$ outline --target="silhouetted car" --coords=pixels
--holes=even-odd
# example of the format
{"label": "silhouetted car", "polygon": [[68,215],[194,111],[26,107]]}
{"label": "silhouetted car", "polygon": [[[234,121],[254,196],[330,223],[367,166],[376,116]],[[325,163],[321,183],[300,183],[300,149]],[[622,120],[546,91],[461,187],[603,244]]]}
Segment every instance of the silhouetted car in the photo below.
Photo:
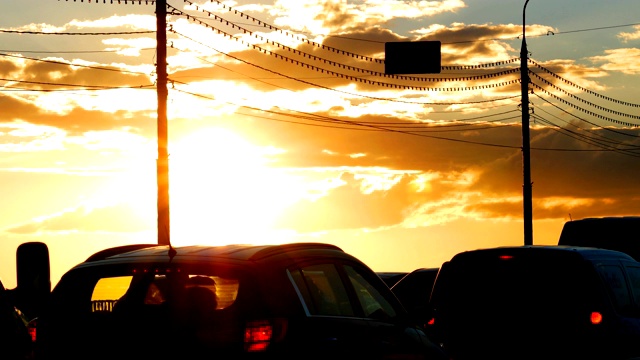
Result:
{"label": "silhouetted car", "polygon": [[252,246],[248,245],[170,247],[155,245],[131,245],[104,250],[93,255],[64,274],[52,292],[49,303],[37,322],[37,359],[115,359],[119,358],[164,359],[220,358],[361,359],[445,359],[442,350],[428,339],[423,330],[412,322],[401,305],[381,279],[365,264],[333,245],[308,243]]}
{"label": "silhouetted car", "polygon": [[593,247],[620,251],[628,254],[640,262],[640,236],[638,232],[640,228],[640,216],[621,216],[617,217],[602,217],[586,218],[569,221],[564,224],[559,238],[558,245],[572,246]]}
{"label": "silhouetted car", "polygon": [[423,313],[428,307],[433,285],[437,275],[439,268],[419,268],[405,275],[390,288],[411,316],[418,316]]}
{"label": "silhouetted car", "polygon": [[431,324],[434,341],[438,341],[454,360],[471,359],[628,359],[640,356],[640,264],[628,255],[617,251],[589,248],[554,246],[523,246],[519,247],[502,247],[462,252],[443,264],[435,282],[431,298],[433,320]]}

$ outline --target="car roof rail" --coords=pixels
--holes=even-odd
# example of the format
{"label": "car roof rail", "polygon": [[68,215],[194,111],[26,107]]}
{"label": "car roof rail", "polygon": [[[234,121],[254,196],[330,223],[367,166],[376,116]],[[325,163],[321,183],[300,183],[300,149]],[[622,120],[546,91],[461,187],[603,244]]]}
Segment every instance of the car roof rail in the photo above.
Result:
{"label": "car roof rail", "polygon": [[95,253],[85,260],[85,262],[91,262],[96,261],[103,260],[111,256],[112,256],[132,251],[153,247],[160,246],[157,244],[132,244],[130,245],[126,245],[105,249]]}
{"label": "car roof rail", "polygon": [[316,249],[327,250],[334,250],[342,252],[344,251],[338,246],[332,244],[311,242],[312,243],[293,243],[271,246],[266,247],[258,251],[251,256],[250,255],[250,260],[257,260],[291,251],[312,250]]}

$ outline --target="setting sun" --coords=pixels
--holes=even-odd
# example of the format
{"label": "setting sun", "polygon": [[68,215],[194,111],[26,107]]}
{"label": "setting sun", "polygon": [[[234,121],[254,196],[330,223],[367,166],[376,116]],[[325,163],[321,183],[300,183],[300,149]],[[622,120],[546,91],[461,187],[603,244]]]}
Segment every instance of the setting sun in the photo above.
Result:
{"label": "setting sun", "polygon": [[194,133],[171,146],[170,163],[170,182],[172,242],[178,245],[201,243],[212,244],[235,242],[247,243],[272,242],[266,235],[273,233],[272,226],[275,218],[289,205],[300,198],[302,189],[296,178],[278,169],[270,168],[268,156],[280,151],[276,149],[261,148],[253,145],[231,131],[223,128],[207,128]]}

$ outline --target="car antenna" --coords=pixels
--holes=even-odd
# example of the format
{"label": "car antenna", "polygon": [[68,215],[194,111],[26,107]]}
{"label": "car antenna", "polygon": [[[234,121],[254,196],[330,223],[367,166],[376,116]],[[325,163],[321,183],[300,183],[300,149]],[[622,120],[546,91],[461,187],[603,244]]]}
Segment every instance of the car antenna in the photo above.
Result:
{"label": "car antenna", "polygon": [[177,255],[177,251],[172,246],[170,242],[169,245],[169,249],[168,253],[169,257],[169,262],[171,262],[173,258]]}
{"label": "car antenna", "polygon": [[169,258],[169,262],[171,262],[173,258],[177,255],[177,253],[176,249],[172,246],[168,232],[166,227],[165,225],[164,230],[165,232],[167,236],[166,236],[169,248],[168,253]]}

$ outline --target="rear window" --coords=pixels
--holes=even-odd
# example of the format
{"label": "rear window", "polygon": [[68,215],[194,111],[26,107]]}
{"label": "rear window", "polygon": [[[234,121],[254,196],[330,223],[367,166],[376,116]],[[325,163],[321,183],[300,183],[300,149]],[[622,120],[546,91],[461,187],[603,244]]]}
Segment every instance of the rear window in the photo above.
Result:
{"label": "rear window", "polygon": [[[200,296],[203,301],[209,301],[209,306],[216,310],[224,309],[232,305],[237,297],[239,286],[239,279],[196,273],[190,273],[177,276],[163,274],[152,274],[139,276],[129,275],[99,278],[93,290],[91,297],[91,312],[102,311],[111,312],[116,307],[128,306],[161,305],[168,304],[169,301],[192,301],[193,297]],[[201,295],[193,295],[197,293]]]}
{"label": "rear window", "polygon": [[598,271],[606,284],[613,303],[618,312],[624,315],[629,315],[633,313],[634,309],[634,305],[625,277],[623,269],[620,265],[606,264],[599,264],[597,267]]}
{"label": "rear window", "polygon": [[85,319],[96,326],[126,318],[144,320],[161,321],[164,317],[166,321],[209,316],[233,308],[242,292],[251,288],[243,279],[242,273],[231,269],[218,269],[211,267],[185,267],[173,266],[169,268],[156,267],[132,268],[125,266],[106,266],[97,268],[87,268],[74,271],[62,280],[54,292],[54,300],[58,309],[71,317]]}
{"label": "rear window", "polygon": [[506,256],[502,257],[497,254],[484,255],[476,258],[467,257],[464,261],[452,262],[447,265],[442,278],[437,280],[433,299],[435,307],[444,310],[465,312],[470,316],[482,316],[479,314],[492,314],[541,313],[548,314],[574,310],[577,304],[585,304],[591,299],[589,285],[594,280],[593,272],[585,271],[584,262],[568,262],[566,258],[547,258],[523,256]]}
{"label": "rear window", "polygon": [[[64,359],[68,352],[74,353],[71,358],[87,353],[86,358],[117,358],[123,349],[132,349],[137,354],[145,354],[149,358],[163,357],[168,352],[188,349],[196,352],[205,349],[242,348],[245,320],[248,311],[254,311],[255,306],[246,306],[255,296],[257,290],[253,279],[244,268],[220,266],[213,264],[174,264],[168,265],[145,265],[135,266],[114,264],[107,266],[82,267],[68,272],[58,284],[52,294],[51,310],[42,320],[43,341]],[[70,337],[75,345],[72,349],[67,349]]]}

